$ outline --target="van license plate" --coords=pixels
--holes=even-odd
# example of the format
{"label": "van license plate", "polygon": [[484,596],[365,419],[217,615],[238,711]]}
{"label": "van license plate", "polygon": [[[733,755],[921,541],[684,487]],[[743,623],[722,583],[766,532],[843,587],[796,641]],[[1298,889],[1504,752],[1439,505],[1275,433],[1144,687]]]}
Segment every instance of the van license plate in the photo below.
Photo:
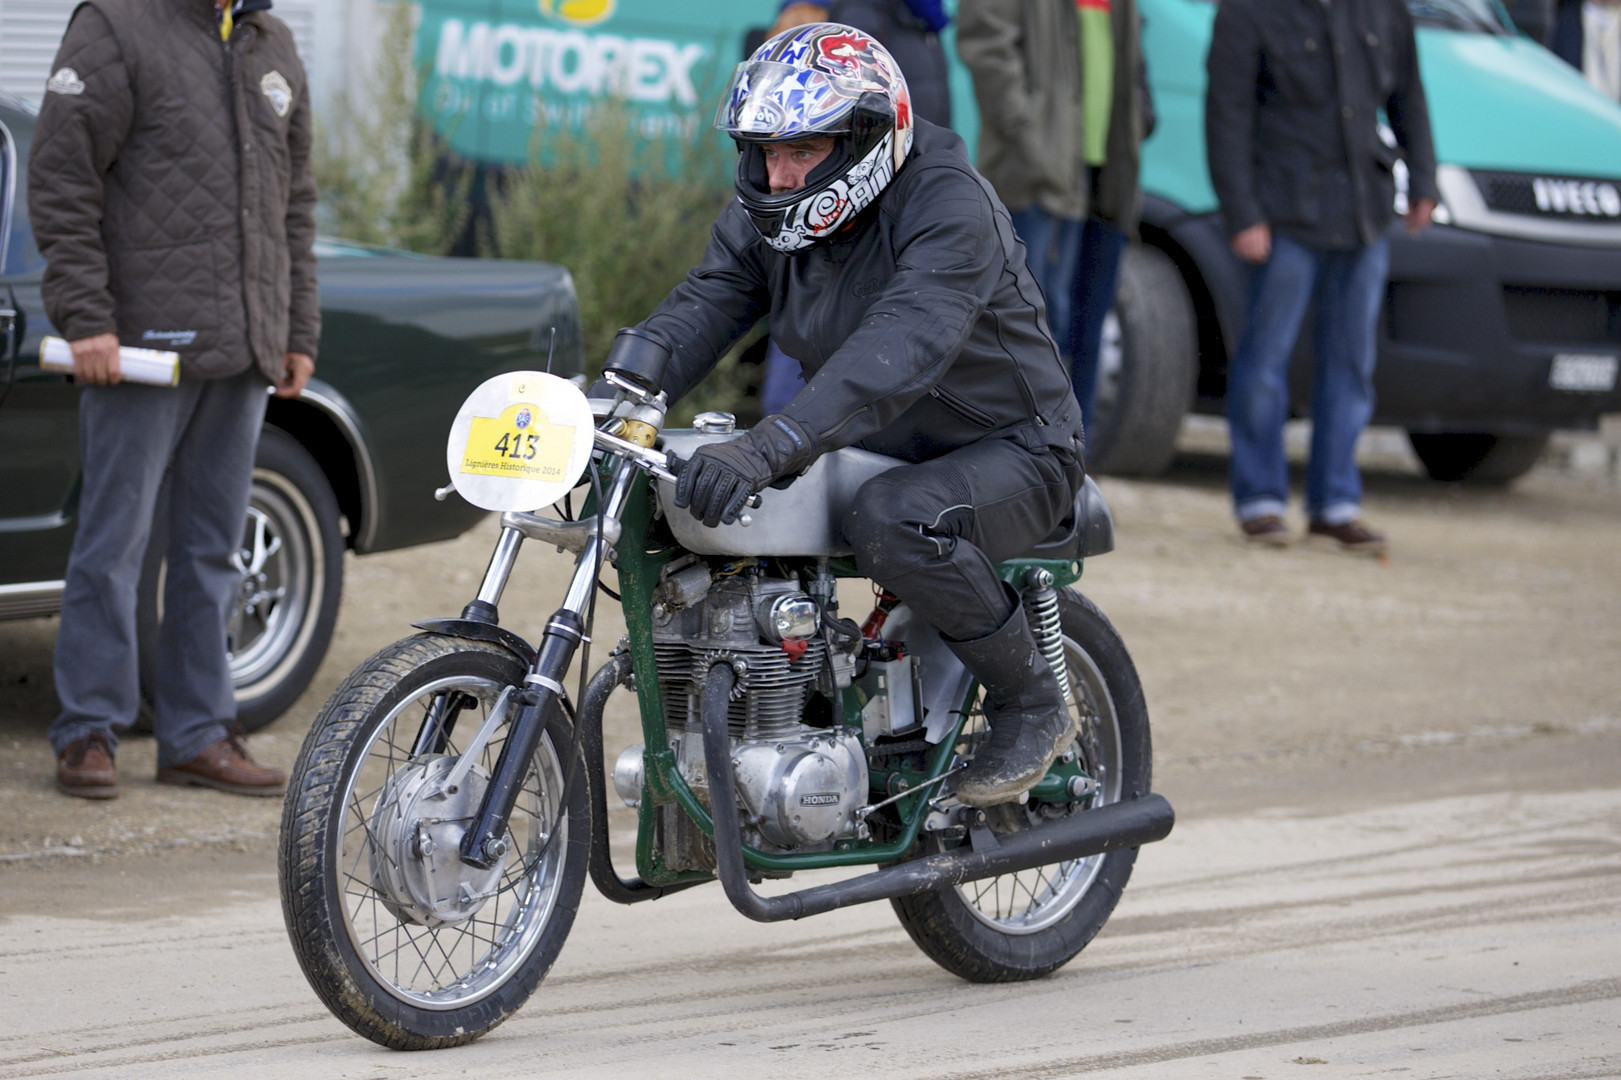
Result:
{"label": "van license plate", "polygon": [[1554,355],[1549,374],[1549,386],[1556,390],[1583,393],[1599,393],[1612,391],[1616,386],[1618,367],[1621,363],[1615,355],[1570,353]]}

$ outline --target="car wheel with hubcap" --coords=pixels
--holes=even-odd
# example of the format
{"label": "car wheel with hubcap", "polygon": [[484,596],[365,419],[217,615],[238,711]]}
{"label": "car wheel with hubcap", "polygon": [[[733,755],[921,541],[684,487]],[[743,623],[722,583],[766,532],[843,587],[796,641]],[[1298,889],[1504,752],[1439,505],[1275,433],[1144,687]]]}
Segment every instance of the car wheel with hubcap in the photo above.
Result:
{"label": "car wheel with hubcap", "polygon": [[[228,647],[240,726],[249,731],[260,729],[281,715],[310,684],[330,645],[342,592],[344,540],[337,501],[319,464],[292,436],[269,425],[262,432],[255,458],[249,508],[240,546],[233,559],[242,581],[228,626]],[[155,527],[139,584],[138,625],[142,695],[149,709],[157,679],[157,646],[162,617],[166,529]],[[167,521],[166,498],[161,498],[157,522]]]}

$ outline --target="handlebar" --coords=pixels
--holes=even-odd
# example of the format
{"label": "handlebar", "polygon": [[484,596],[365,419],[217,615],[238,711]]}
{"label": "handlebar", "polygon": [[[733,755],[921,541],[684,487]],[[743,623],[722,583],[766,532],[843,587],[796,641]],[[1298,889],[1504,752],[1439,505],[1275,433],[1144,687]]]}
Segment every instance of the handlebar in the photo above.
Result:
{"label": "handlebar", "polygon": [[[595,443],[598,448],[612,451],[632,460],[655,476],[673,483],[677,481],[682,459],[655,449],[644,447],[599,430],[594,433]],[[757,509],[762,505],[759,493],[752,493],[743,504],[749,509]],[[753,522],[749,515],[741,515],[737,522],[746,527]]]}
{"label": "handlebar", "polygon": [[[593,434],[594,444],[597,449],[609,451],[628,459],[654,476],[672,483],[677,482],[681,459],[672,455],[628,441],[596,428]],[[433,496],[436,501],[442,502],[457,489],[453,482],[434,490]],[[759,494],[755,493],[746,498],[744,505],[750,509],[758,509],[762,503]],[[741,515],[737,522],[745,526],[752,523],[748,515]],[[676,468],[671,468],[672,461],[676,463]]]}

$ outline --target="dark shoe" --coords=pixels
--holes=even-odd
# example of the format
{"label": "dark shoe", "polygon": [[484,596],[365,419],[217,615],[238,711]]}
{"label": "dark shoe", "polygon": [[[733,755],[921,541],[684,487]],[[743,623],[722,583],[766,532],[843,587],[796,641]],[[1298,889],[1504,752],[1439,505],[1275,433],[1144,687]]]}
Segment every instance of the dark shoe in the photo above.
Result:
{"label": "dark shoe", "polygon": [[210,745],[194,759],[183,764],[160,769],[156,777],[160,782],[210,787],[232,793],[255,796],[273,796],[281,794],[285,789],[287,778],[283,771],[255,763],[248,754],[246,748],[236,736],[230,735]]}
{"label": "dark shoe", "polygon": [[116,767],[110,743],[106,736],[98,732],[74,740],[58,755],[56,781],[58,790],[65,794],[92,799],[109,799],[118,795]]}
{"label": "dark shoe", "polygon": [[947,641],[948,645],[984,688],[984,713],[991,730],[990,739],[979,747],[966,769],[957,775],[954,786],[957,796],[966,804],[983,807],[1014,800],[1041,780],[1057,757],[1071,745],[1078,731],[1055,676],[1038,649],[1021,606],[1016,606],[1008,621],[990,636],[966,642]]}
{"label": "dark shoe", "polygon": [[1247,541],[1261,545],[1281,547],[1286,546],[1290,540],[1288,528],[1281,516],[1268,514],[1242,521],[1240,525],[1241,532]]}
{"label": "dark shoe", "polygon": [[1320,521],[1312,521],[1308,528],[1308,537],[1335,540],[1345,550],[1358,553],[1379,554],[1387,550],[1387,541],[1385,536],[1369,529],[1359,520],[1333,525]]}

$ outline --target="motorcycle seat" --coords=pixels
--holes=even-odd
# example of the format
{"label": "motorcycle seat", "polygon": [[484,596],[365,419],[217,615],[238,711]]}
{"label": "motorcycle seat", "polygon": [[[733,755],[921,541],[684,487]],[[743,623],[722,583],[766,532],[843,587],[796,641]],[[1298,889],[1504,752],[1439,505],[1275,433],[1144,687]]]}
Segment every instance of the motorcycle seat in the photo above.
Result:
{"label": "motorcycle seat", "polygon": [[1092,478],[1088,475],[1077,492],[1071,512],[1053,533],[1030,549],[1024,557],[1045,560],[1072,561],[1106,553],[1114,549],[1114,530],[1111,513],[1101,492]]}

